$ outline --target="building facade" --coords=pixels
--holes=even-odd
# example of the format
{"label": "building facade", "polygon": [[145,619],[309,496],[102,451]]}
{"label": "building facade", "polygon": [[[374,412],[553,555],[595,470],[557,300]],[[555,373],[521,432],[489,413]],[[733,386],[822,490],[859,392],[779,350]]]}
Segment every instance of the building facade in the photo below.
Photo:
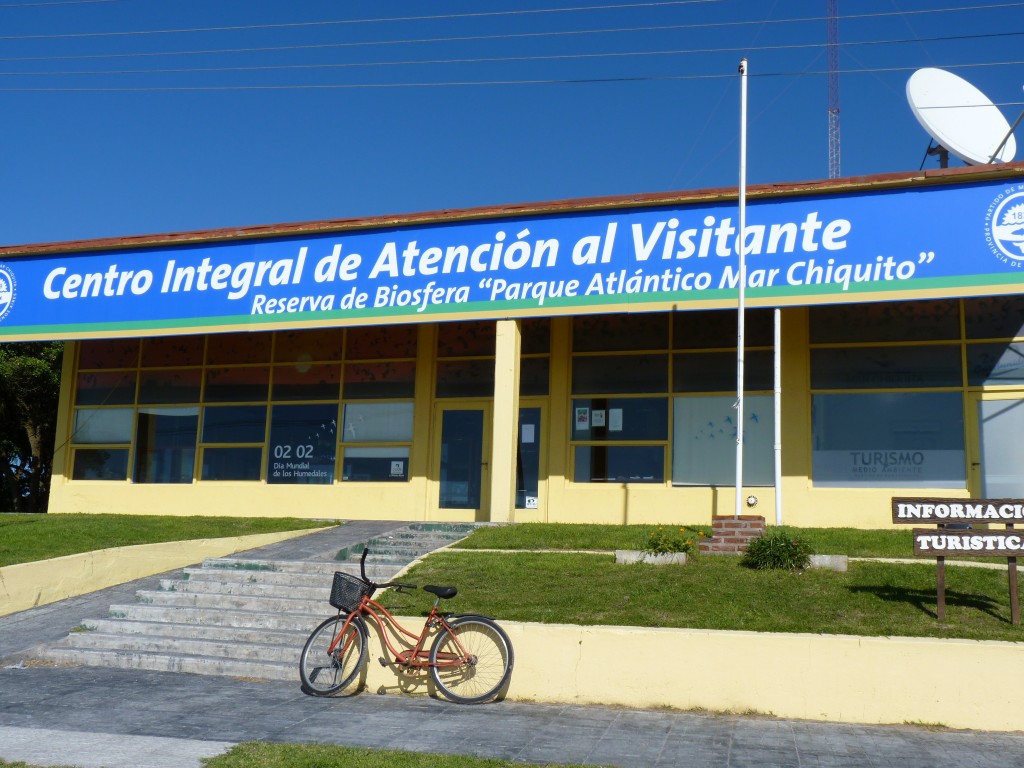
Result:
{"label": "building facade", "polygon": [[[54,338],[67,340],[50,511],[260,515],[341,518],[699,524],[734,510],[737,424],[737,287],[741,272],[733,190],[682,195],[608,199],[235,231],[0,249],[0,278],[10,285],[0,296],[0,333],[6,340]],[[792,525],[887,527],[891,496],[1024,497],[1024,451],[1016,437],[1024,423],[1024,227],[1024,164],[751,189],[743,251],[747,304],[744,326],[743,505]]]}

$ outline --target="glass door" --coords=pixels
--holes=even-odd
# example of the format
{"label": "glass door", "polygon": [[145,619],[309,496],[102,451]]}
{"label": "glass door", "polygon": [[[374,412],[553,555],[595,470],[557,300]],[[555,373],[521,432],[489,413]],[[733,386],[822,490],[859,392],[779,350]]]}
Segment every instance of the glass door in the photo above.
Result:
{"label": "glass door", "polygon": [[1024,448],[1019,437],[1024,433],[1024,392],[1017,391],[982,393],[977,396],[975,409],[977,446],[972,461],[970,483],[972,496],[983,498],[1024,498]]}
{"label": "glass door", "polygon": [[438,481],[437,507],[441,510],[473,510],[475,519],[486,519],[489,487],[490,431],[490,408],[486,405],[445,405],[439,406],[435,419],[435,476]]}
{"label": "glass door", "polygon": [[541,450],[543,445],[542,418],[542,407],[521,405],[519,411],[518,438],[516,463],[515,509],[538,510],[541,505],[541,491],[543,479]]}

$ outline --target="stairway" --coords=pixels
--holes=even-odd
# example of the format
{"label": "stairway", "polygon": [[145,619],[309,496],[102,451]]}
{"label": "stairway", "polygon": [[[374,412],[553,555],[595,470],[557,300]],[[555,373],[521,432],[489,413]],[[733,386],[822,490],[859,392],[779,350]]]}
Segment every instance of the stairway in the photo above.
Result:
{"label": "stairway", "polygon": [[364,545],[370,548],[366,572],[371,581],[387,581],[419,557],[467,536],[475,527],[471,524],[413,523],[334,551],[334,560],[313,552],[310,559],[299,559],[295,542],[288,546],[289,559],[271,559],[261,556],[278,545],[236,557],[207,559],[201,566],[186,568],[178,578],[161,578],[158,589],[139,590],[133,604],[111,605],[108,618],[87,619],[60,643],[36,650],[34,658],[51,663],[197,673],[245,678],[281,680],[297,680],[298,657],[307,636],[318,623],[335,611],[328,603],[333,572],[338,571],[359,575],[359,559]]}

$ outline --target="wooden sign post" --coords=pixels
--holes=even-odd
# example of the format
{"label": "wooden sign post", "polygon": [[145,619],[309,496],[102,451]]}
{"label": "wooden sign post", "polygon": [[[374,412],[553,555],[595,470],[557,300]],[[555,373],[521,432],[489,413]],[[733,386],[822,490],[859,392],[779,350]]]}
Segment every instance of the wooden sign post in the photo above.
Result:
{"label": "wooden sign post", "polygon": [[[937,618],[945,621],[945,557],[1007,557],[1009,593],[1012,625],[1020,625],[1020,612],[1017,573],[1017,557],[1024,555],[1024,532],[1017,532],[1014,527],[1017,522],[1024,522],[1024,499],[1002,499],[980,500],[974,499],[892,498],[892,521],[897,524],[934,523],[937,529],[914,528],[914,555],[920,557],[935,557],[937,566]],[[976,526],[1005,525],[1005,530],[980,529]]]}

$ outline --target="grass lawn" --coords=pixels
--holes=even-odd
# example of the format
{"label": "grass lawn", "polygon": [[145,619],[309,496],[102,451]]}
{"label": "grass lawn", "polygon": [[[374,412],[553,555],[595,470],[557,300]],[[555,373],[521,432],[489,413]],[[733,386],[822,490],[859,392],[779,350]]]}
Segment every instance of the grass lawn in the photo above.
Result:
{"label": "grass lawn", "polygon": [[[649,525],[588,525],[527,523],[513,526],[499,526],[478,529],[469,537],[456,545],[458,549],[550,549],[595,550],[642,549],[650,532],[658,527]],[[911,530],[863,530],[848,528],[798,528],[783,526],[778,529],[807,541],[816,554],[843,554],[853,557],[907,558],[913,555],[913,543]],[[700,531],[707,535],[711,534],[710,525],[685,526],[689,532]]]}
{"label": "grass lawn", "polygon": [[[424,754],[404,751],[374,750],[327,745],[283,744],[260,742],[245,742],[235,746],[225,754],[203,760],[204,768],[336,768],[341,765],[350,768],[392,768],[397,765],[406,768],[532,768],[555,768],[554,764],[535,764],[453,755]],[[10,762],[0,759],[0,768],[35,768],[23,762]],[[558,768],[583,768],[568,764],[558,764]]]}
{"label": "grass lawn", "polygon": [[[203,761],[206,768],[335,768],[340,765],[349,768],[392,768],[397,765],[406,768],[529,768],[535,764],[453,755],[427,754],[403,751],[375,750],[326,745],[271,744],[263,742],[247,742],[235,746],[227,754]],[[577,766],[558,764],[560,768],[582,768]],[[548,768],[554,768],[554,764],[542,764]]]}
{"label": "grass lawn", "polygon": [[229,537],[322,527],[332,523],[291,518],[241,518],[186,516],[181,517],[129,515],[83,514],[25,514],[3,513],[0,517],[0,567],[13,564],[40,560],[112,547],[206,538]]}
{"label": "grass lawn", "polygon": [[[420,584],[455,584],[461,593],[447,605],[454,612],[479,612],[512,621],[598,625],[642,626],[886,636],[919,636],[1024,641],[1024,629],[1011,625],[1006,571],[949,565],[946,577],[947,620],[940,624],[935,617],[936,586],[934,561],[911,564],[852,562],[847,573],[813,569],[801,573],[755,571],[742,567],[736,557],[696,555],[683,567],[616,564],[612,556],[574,552],[475,552],[471,549],[505,549],[592,550],[640,547],[651,527],[528,525],[480,529],[456,549],[435,554],[409,572],[406,580]],[[913,551],[909,531],[789,529],[811,543],[816,552],[876,557],[910,557]],[[413,616],[429,609],[430,595],[419,592],[407,595],[384,595],[385,604]]]}

